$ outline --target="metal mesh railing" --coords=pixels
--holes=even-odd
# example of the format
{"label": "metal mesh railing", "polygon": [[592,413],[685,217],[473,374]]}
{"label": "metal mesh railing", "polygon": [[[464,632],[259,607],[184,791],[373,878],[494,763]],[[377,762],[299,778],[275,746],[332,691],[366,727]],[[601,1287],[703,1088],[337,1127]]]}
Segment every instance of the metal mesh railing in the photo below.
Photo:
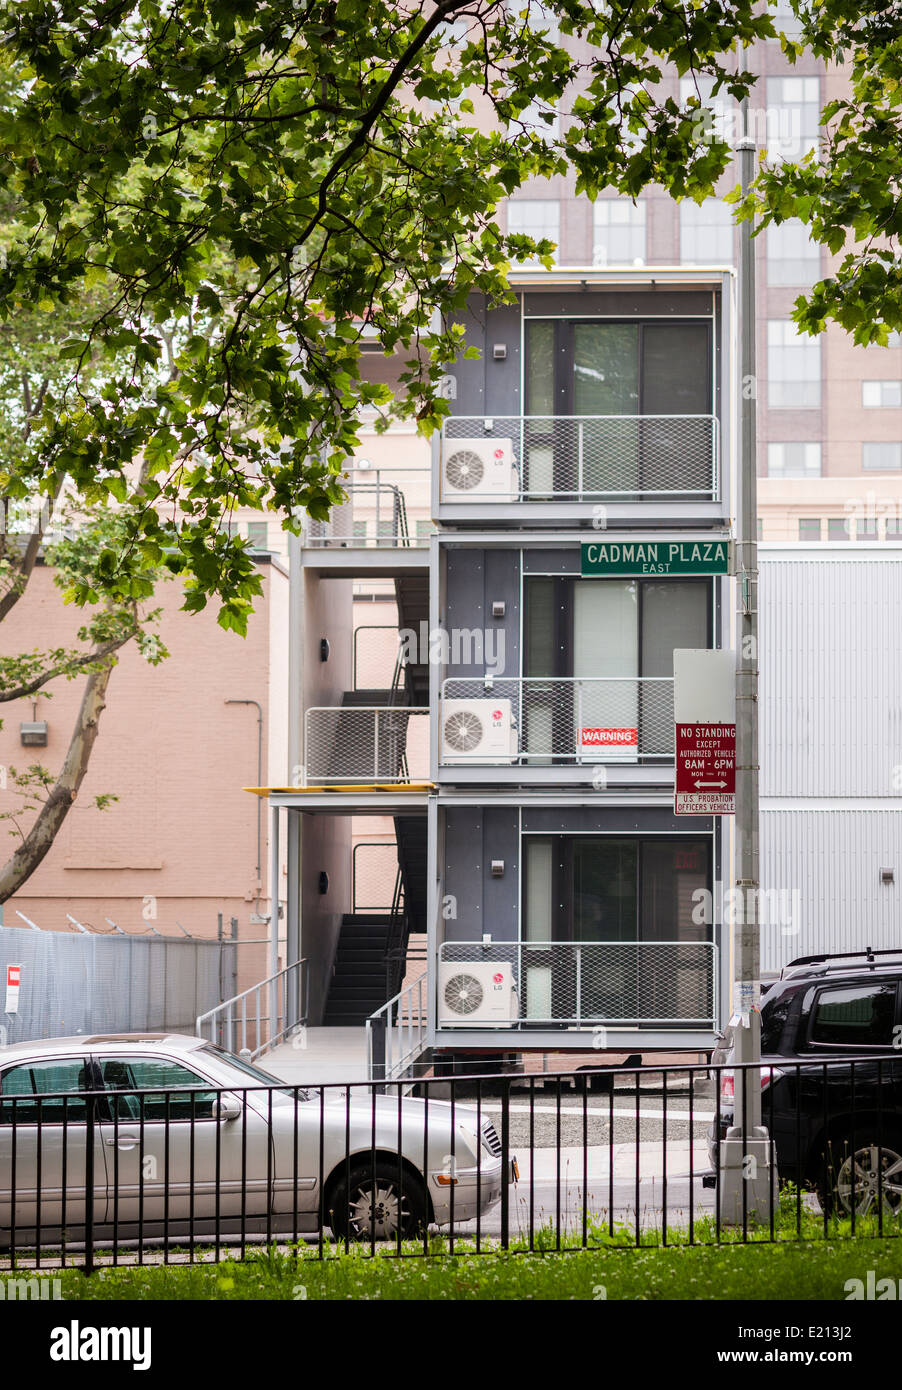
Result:
{"label": "metal mesh railing", "polygon": [[674,758],[673,679],[661,677],[576,677],[570,678],[494,677],[489,689],[482,678],[449,678],[442,686],[440,762],[478,765],[500,761],[529,765],[552,764],[561,761],[577,763],[617,762]]}
{"label": "metal mesh railing", "polygon": [[[452,417],[444,422],[442,445],[442,501],[490,501],[493,491],[499,500],[641,500],[646,497],[713,500],[718,498],[718,421],[714,415],[627,415],[619,416],[566,416]],[[494,441],[498,445],[497,467],[483,445]],[[468,452],[462,449],[463,440],[474,446]]]}
{"label": "metal mesh railing", "polygon": [[310,707],[306,713],[306,785],[330,782],[364,783],[421,782],[428,779],[428,709],[419,707],[350,706],[346,707]]}
{"label": "metal mesh railing", "polygon": [[332,509],[326,521],[308,520],[305,532],[306,544],[317,547],[404,547],[428,545],[429,515],[430,469],[384,469],[374,468],[359,472],[342,484],[347,500]]}
{"label": "metal mesh railing", "polygon": [[509,1027],[516,1028],[532,1025],[653,1025],[712,1026],[717,1018],[717,949],[712,941],[544,942],[452,942],[441,945],[438,990],[438,1027],[481,1027],[479,1007],[469,1014],[455,1012],[455,1001],[461,997],[459,978],[472,966],[473,994],[482,989],[485,966],[511,965],[517,1000]]}

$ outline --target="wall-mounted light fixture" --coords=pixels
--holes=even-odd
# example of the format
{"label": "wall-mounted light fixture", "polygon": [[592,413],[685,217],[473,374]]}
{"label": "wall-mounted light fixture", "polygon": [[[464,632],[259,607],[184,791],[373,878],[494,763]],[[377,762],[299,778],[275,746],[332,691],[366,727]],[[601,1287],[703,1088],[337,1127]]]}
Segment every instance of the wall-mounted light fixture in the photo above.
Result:
{"label": "wall-mounted light fixture", "polygon": [[507,345],[502,343],[497,343],[493,345],[492,354],[494,361],[501,361],[506,360],[507,354]]}
{"label": "wall-mounted light fixture", "polygon": [[328,638],[322,638],[320,641],[320,660],[324,663],[329,660],[330,652],[330,644]]}
{"label": "wall-mounted light fixture", "polygon": [[881,883],[885,885],[889,885],[894,883],[894,868],[881,868],[880,871]]}
{"label": "wall-mounted light fixture", "polygon": [[492,602],[491,609],[492,617],[496,619],[500,619],[504,618],[506,610],[506,603],[502,600],[497,600]]}
{"label": "wall-mounted light fixture", "polygon": [[320,895],[327,895],[329,888],[329,878],[326,871],[320,871],[318,878],[318,891]]}
{"label": "wall-mounted light fixture", "polygon": [[20,722],[20,741],[23,746],[46,746],[48,742],[48,725],[46,721],[33,720]]}
{"label": "wall-mounted light fixture", "polygon": [[491,875],[494,877],[502,877],[505,869],[505,864],[503,860],[497,859],[493,859],[491,862]]}

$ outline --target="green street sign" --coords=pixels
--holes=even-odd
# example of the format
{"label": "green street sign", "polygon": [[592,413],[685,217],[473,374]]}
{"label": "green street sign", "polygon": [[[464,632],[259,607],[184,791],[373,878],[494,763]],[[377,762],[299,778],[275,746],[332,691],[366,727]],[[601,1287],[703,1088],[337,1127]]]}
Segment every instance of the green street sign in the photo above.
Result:
{"label": "green street sign", "polygon": [[581,572],[582,576],[617,577],[727,575],[731,573],[731,546],[728,540],[660,540],[639,539],[626,541],[601,540],[583,543],[581,547]]}

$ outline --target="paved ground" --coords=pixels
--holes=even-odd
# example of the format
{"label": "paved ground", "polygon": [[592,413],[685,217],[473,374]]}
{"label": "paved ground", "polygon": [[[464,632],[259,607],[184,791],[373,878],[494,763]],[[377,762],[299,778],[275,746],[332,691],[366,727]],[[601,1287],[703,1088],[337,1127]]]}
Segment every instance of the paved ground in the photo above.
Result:
{"label": "paved ground", "polygon": [[366,1031],[364,1027],[303,1028],[294,1039],[275,1048],[260,1058],[260,1066],[280,1079],[298,1085],[317,1083],[363,1081],[367,1079],[366,1045]]}

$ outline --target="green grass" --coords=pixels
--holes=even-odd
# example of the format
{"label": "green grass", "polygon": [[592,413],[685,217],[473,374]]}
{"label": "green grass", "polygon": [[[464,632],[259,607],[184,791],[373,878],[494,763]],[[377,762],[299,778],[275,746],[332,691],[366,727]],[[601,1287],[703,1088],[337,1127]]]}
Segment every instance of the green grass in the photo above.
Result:
{"label": "green grass", "polygon": [[104,1270],[87,1277],[76,1271],[46,1271],[61,1278],[63,1298],[79,1300],[565,1300],[844,1299],[846,1279],[864,1279],[869,1269],[879,1278],[902,1278],[902,1239],[861,1239],[739,1246],[624,1249],[614,1247],[565,1253],[466,1255],[443,1259],[368,1257],[366,1250],[332,1253],[322,1262],[301,1251],[297,1256],[274,1250],[214,1265],[162,1265]]}
{"label": "green grass", "polygon": [[[35,1273],[61,1280],[63,1298],[77,1300],[552,1300],[703,1300],[844,1299],[846,1279],[864,1279],[871,1269],[877,1278],[902,1279],[902,1218],[885,1211],[882,1237],[876,1214],[856,1219],[854,1234],[849,1219],[824,1218],[802,1203],[800,1223],[796,1189],[787,1186],[782,1191],[772,1240],[769,1225],[743,1231],[717,1228],[712,1216],[696,1219],[691,1232],[685,1227],[668,1228],[666,1243],[658,1230],[642,1230],[640,1248],[635,1248],[635,1228],[625,1223],[610,1227],[594,1218],[588,1225],[588,1249],[582,1249],[581,1230],[569,1230],[558,1239],[551,1224],[535,1229],[531,1251],[517,1221],[524,1216],[512,1207],[512,1248],[503,1252],[497,1240],[485,1239],[478,1254],[473,1238],[458,1238],[451,1253],[447,1235],[430,1235],[426,1257],[421,1242],[405,1242],[399,1259],[395,1245],[377,1246],[374,1259],[366,1242],[348,1249],[325,1242],[321,1260],[316,1243],[249,1249],[241,1260],[197,1243],[192,1264],[187,1249],[170,1249],[168,1264],[157,1249],[147,1248],[144,1266],[128,1264],[135,1256],[124,1251],[119,1266],[105,1265],[89,1277],[74,1269],[29,1269],[26,1254],[18,1271],[0,1271],[0,1278],[27,1278]],[[109,1252],[99,1250],[98,1263],[110,1259]]]}

